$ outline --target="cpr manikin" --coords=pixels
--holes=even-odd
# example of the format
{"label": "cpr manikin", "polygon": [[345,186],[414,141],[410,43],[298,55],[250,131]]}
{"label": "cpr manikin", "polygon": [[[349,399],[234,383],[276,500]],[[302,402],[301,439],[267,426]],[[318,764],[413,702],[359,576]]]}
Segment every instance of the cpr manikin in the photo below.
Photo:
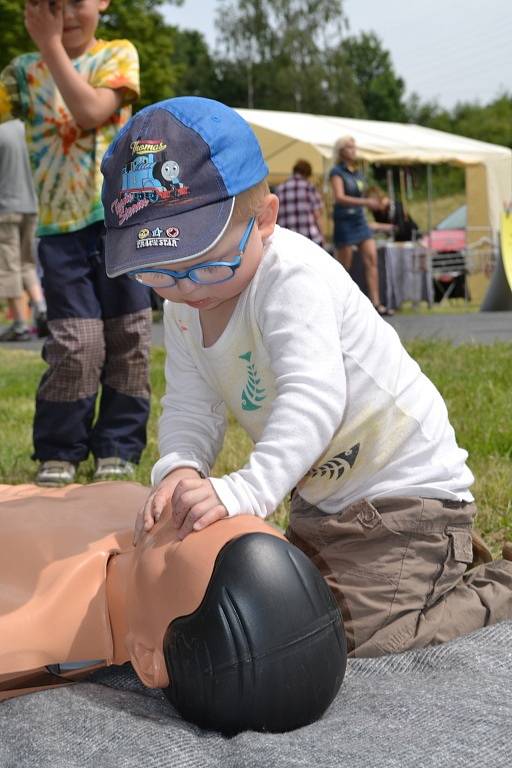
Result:
{"label": "cpr manikin", "polygon": [[116,482],[45,490],[34,486],[0,486],[0,521],[3,553],[0,562],[0,696],[37,687],[41,670],[51,665],[100,660],[102,665],[131,663],[145,686],[162,688],[173,705],[187,720],[231,734],[244,729],[283,731],[302,726],[320,717],[336,694],[345,672],[346,650],[340,614],[332,595],[314,565],[276,530],[252,515],[225,519],[180,541],[170,520],[162,519],[134,549],[131,542],[134,520],[149,491],[139,484]]}

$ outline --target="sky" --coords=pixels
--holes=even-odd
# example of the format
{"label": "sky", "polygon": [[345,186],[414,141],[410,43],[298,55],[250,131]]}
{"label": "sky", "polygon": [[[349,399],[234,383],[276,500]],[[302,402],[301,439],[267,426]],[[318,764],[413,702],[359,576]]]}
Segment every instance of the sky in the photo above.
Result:
{"label": "sky", "polygon": [[[450,108],[460,101],[478,101],[482,104],[488,103],[504,91],[512,92],[512,0],[345,0],[345,13],[349,21],[349,34],[374,31],[391,55],[395,71],[405,81],[407,95],[414,91],[424,101],[437,100],[443,107]],[[211,50],[215,47],[215,14],[216,0],[186,0],[181,8],[167,6],[164,11],[167,21],[182,28],[196,29],[202,32]]]}

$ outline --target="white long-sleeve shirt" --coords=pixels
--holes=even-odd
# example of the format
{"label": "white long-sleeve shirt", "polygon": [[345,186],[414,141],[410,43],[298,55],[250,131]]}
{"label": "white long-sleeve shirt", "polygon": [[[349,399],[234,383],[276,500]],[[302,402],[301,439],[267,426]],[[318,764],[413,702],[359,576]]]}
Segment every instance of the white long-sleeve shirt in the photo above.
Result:
{"label": "white long-sleeve shirt", "polygon": [[378,314],[340,264],[308,239],[278,226],[266,244],[262,261],[251,283],[244,290],[222,335],[211,347],[204,348],[198,310],[166,301],[164,312],[167,386],[160,423],[160,459],[154,466],[152,480],[155,485],[173,468],[190,465],[207,477],[222,445],[228,407],[255,442],[247,464],[234,473],[210,480],[229,514],[252,513],[263,517],[270,514],[294,486],[303,498],[328,513],[336,513],[358,499],[387,495],[414,495],[471,501],[472,474],[465,463],[468,454],[457,446],[442,396],[403,347],[395,331]]}

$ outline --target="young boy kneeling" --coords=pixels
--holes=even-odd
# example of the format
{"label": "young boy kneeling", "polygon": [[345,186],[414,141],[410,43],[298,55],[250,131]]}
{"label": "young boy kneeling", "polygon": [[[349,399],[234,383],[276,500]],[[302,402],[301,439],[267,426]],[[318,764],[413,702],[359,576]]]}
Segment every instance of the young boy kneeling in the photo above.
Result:
{"label": "young boy kneeling", "polygon": [[[112,277],[124,274],[155,289],[164,300],[167,387],[160,424],[161,457],[153,469],[153,489],[137,521],[136,539],[164,515],[171,515],[182,538],[228,515],[251,514],[267,517],[293,488],[289,538],[312,558],[336,595],[343,614],[351,654],[369,656],[437,643],[512,616],[512,562],[501,560],[467,570],[472,561],[472,525],[476,510],[469,488],[474,478],[465,463],[468,454],[458,447],[442,397],[403,348],[395,331],[382,319],[339,264],[310,240],[276,225],[278,202],[265,181],[268,171],[252,129],[236,112],[214,101],[187,96],[162,102],[139,112],[121,132],[105,156],[103,200],[107,216],[107,273]],[[228,407],[256,444],[245,467],[223,477],[211,477],[211,469],[223,442]]]}

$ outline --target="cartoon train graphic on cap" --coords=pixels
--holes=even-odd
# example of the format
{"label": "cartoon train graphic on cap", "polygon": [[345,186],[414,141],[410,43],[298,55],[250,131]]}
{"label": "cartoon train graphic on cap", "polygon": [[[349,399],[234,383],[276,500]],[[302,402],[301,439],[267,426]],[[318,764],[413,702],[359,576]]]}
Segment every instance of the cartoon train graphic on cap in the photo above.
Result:
{"label": "cartoon train graphic on cap", "polygon": [[135,200],[147,199],[151,202],[157,202],[161,200],[177,199],[189,195],[189,188],[182,183],[179,178],[180,167],[175,160],[158,160],[153,152],[137,156],[122,169],[122,191],[131,194]]}

